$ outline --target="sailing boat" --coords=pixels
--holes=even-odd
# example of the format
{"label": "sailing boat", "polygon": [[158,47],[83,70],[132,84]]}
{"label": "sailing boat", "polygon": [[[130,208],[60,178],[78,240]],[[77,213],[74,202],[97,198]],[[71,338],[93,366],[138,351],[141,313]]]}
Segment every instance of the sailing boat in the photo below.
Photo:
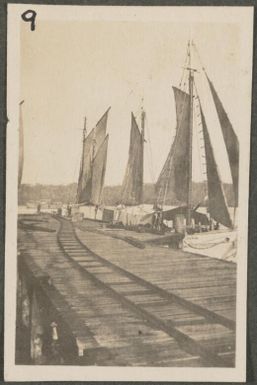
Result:
{"label": "sailing boat", "polygon": [[[220,176],[215,154],[205,115],[200,98],[198,94],[194,76],[197,69],[191,68],[191,41],[188,45],[186,65],[185,68],[187,72],[187,81],[183,83],[187,86],[187,90],[173,87],[176,107],[177,123],[176,134],[167,158],[156,184],[157,205],[163,207],[168,196],[172,196],[176,198],[179,203],[179,207],[169,210],[163,211],[163,219],[174,221],[176,230],[191,233],[196,221],[200,227],[200,231],[202,225],[210,223],[209,218],[196,210],[192,198],[192,157],[193,127],[195,115],[199,118],[198,126],[202,128],[202,136],[206,162],[205,166],[206,170],[208,193],[208,212],[211,220],[216,221],[216,228],[221,224],[228,230],[233,229],[234,224],[231,218],[222,182]],[[211,93],[221,129],[229,163],[233,183],[234,197],[234,205],[236,208],[238,201],[238,180],[239,158],[239,145],[238,140],[231,123],[215,88],[203,67],[203,69]],[[190,241],[190,236],[185,238]]]}
{"label": "sailing boat", "polygon": [[116,221],[121,222],[125,225],[138,225],[138,220],[142,215],[140,206],[143,202],[143,185],[144,163],[144,153],[145,131],[145,112],[142,107],[141,114],[141,131],[139,128],[135,116],[132,111],[131,116],[130,143],[129,148],[128,160],[121,190],[121,197],[120,204],[117,209],[118,213],[116,213]]}
{"label": "sailing boat", "polygon": [[82,154],[78,183],[76,204],[79,206],[79,212],[84,214],[86,218],[96,219],[99,207],[102,203],[102,196],[104,183],[107,159],[108,142],[109,136],[106,132],[107,126],[108,115],[110,108],[110,106],[93,129],[92,129],[87,136],[86,127],[86,118],[84,123]]}

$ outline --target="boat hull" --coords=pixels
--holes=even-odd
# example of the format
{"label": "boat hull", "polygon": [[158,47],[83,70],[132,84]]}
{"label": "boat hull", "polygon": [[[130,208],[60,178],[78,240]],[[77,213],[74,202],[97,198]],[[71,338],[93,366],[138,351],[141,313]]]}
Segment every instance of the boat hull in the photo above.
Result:
{"label": "boat hull", "polygon": [[223,230],[215,231],[211,231],[204,233],[197,233],[190,235],[186,235],[183,242],[183,250],[187,252],[196,253],[214,258],[235,262],[237,261],[237,234],[236,230],[227,230]]}

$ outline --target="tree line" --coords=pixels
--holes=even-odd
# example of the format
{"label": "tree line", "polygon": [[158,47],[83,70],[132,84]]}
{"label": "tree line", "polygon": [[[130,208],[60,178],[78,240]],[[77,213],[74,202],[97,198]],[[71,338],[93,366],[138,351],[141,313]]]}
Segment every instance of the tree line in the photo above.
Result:
{"label": "tree line", "polygon": [[[76,202],[77,183],[70,183],[72,184],[63,185],[21,184],[18,195],[18,201],[19,205],[25,205],[29,203],[47,202],[49,204],[61,203],[64,204],[72,204]],[[111,206],[119,204],[121,195],[121,186],[105,186],[103,192],[103,201],[104,205]],[[203,201],[207,194],[207,186],[205,182],[193,182],[192,189],[192,200],[195,205]],[[156,199],[155,188],[154,184],[149,183],[144,185],[144,203],[149,204],[154,204]],[[224,183],[224,189],[227,200],[229,206],[233,206],[234,202],[233,195],[233,188],[231,184]],[[179,203],[175,195],[169,195],[166,199],[165,205],[178,205]]]}

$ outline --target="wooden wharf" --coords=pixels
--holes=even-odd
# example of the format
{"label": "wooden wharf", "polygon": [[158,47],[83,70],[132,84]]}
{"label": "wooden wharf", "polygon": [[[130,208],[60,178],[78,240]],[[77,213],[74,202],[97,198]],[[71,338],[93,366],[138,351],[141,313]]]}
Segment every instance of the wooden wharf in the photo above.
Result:
{"label": "wooden wharf", "polygon": [[148,232],[133,231],[123,228],[108,228],[105,222],[101,221],[96,221],[89,219],[85,219],[84,221],[76,224],[76,226],[82,230],[97,232],[97,233],[112,237],[116,239],[120,239],[136,247],[141,248],[145,248],[148,244],[153,245],[164,245],[171,244],[176,247],[179,243],[179,241],[183,239],[183,235],[173,233],[168,235],[166,234],[160,234]]}
{"label": "wooden wharf", "polygon": [[[29,221],[30,228],[19,229],[19,245],[22,262],[31,271],[35,278],[45,275],[51,280],[50,298],[58,313],[60,325],[64,319],[69,334],[78,346],[81,364],[136,366],[204,366],[233,367],[235,360],[235,320],[236,268],[235,264],[198,255],[156,246],[150,246],[140,249],[122,240],[109,237],[97,232],[81,230],[69,221],[62,218],[55,218],[46,215],[43,222],[37,222]],[[45,293],[48,287],[42,287]],[[43,225],[47,230],[43,231]]]}

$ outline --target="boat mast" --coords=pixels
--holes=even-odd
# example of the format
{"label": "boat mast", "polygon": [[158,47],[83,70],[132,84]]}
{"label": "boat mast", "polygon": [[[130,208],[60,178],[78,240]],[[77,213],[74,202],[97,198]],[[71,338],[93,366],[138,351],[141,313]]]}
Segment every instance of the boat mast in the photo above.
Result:
{"label": "boat mast", "polygon": [[84,144],[86,139],[87,133],[86,124],[87,120],[85,115],[84,124],[82,136],[82,151],[81,166],[83,169],[84,157],[85,156],[84,149]]}
{"label": "boat mast", "polygon": [[189,125],[189,152],[188,156],[189,156],[188,178],[188,185],[187,214],[186,223],[187,221],[187,226],[191,226],[191,222],[192,202],[192,150],[193,128],[193,93],[194,75],[194,71],[195,71],[191,66],[191,43],[189,40],[188,44],[189,48],[188,52],[189,58],[189,65],[187,69],[188,69],[189,73],[189,90],[190,104]]}
{"label": "boat mast", "polygon": [[83,148],[82,149],[82,154],[81,171],[82,171],[84,167],[85,150],[85,144],[87,133],[87,129],[86,127],[87,123],[87,119],[85,115],[84,121],[84,125],[82,137]]}
{"label": "boat mast", "polygon": [[92,150],[92,161],[91,159],[92,165],[94,160],[94,159],[96,151],[95,152],[96,148],[96,128],[94,128],[93,135]]}
{"label": "boat mast", "polygon": [[87,131],[86,126],[87,120],[86,115],[84,121],[83,136],[83,143],[86,137]]}
{"label": "boat mast", "polygon": [[141,112],[141,131],[142,149],[142,163],[141,167],[142,179],[141,179],[142,181],[140,201],[140,203],[143,203],[143,189],[144,171],[144,151],[145,133],[145,112],[142,105]]}
{"label": "boat mast", "polygon": [[83,172],[84,160],[85,151],[84,150],[84,146],[86,138],[87,131],[86,128],[86,115],[84,121],[84,126],[82,136],[82,153],[80,167],[79,177],[77,189],[77,195],[76,202],[78,203],[79,201],[80,185]]}

